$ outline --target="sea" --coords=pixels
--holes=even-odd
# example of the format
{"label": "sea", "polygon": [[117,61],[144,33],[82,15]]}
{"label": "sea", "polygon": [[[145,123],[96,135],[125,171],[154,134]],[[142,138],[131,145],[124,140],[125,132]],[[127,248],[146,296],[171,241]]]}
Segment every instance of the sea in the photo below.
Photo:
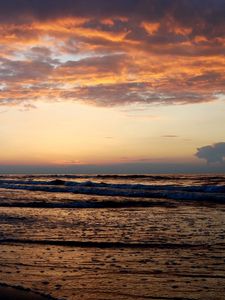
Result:
{"label": "sea", "polygon": [[0,175],[0,285],[10,286],[33,291],[50,299],[89,300],[121,300],[148,299],[185,300],[193,299],[225,300],[225,174],[210,174],[187,175],[181,174],[157,175],[153,174],[139,175],[97,175]]}

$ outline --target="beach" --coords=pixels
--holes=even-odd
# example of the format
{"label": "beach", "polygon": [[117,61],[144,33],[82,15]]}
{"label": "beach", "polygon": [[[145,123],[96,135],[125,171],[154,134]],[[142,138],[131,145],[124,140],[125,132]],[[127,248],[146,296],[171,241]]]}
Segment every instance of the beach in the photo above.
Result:
{"label": "beach", "polygon": [[[89,178],[84,177],[60,178],[61,182],[55,183],[53,177],[26,177],[0,178],[0,225],[1,231],[0,248],[0,283],[29,290],[25,299],[30,299],[30,292],[36,293],[57,299],[85,300],[176,299],[202,299],[223,300],[225,292],[225,218],[224,177],[190,177],[181,178],[170,176],[159,178],[101,178],[97,177]],[[6,298],[13,291],[5,287],[0,289]],[[73,184],[81,193],[71,192]],[[172,199],[171,194],[179,198],[183,196],[184,200]],[[128,190],[127,196],[120,195]]]}

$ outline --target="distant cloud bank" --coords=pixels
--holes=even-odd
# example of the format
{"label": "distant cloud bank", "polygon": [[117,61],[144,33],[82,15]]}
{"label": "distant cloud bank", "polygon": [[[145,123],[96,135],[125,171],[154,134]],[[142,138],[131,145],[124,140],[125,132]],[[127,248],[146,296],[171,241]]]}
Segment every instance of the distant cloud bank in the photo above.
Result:
{"label": "distant cloud bank", "polygon": [[225,142],[220,142],[212,145],[208,145],[197,149],[198,150],[196,154],[197,157],[201,159],[205,159],[206,160],[208,164],[213,163],[221,163],[221,164],[225,163]]}

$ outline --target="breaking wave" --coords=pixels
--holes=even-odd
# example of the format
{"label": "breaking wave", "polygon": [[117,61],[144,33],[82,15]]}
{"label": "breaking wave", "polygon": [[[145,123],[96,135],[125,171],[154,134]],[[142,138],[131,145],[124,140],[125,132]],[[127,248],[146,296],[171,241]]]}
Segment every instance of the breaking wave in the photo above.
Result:
{"label": "breaking wave", "polygon": [[[191,248],[189,249],[198,248],[209,248],[212,246],[210,245],[190,243],[162,243],[140,242],[116,242],[104,241],[106,242],[100,241],[101,242],[93,241],[84,241],[62,240],[44,240],[22,239],[11,239],[0,239],[0,244],[28,244],[47,245],[76,247],[95,248],[103,248],[101,249],[108,248],[154,248],[161,249],[159,248],[168,249],[174,249]],[[221,246],[218,243],[217,246]]]}
{"label": "breaking wave", "polygon": [[[21,190],[45,192],[58,193],[67,193],[104,196],[113,196],[141,198],[155,198],[179,200],[196,200],[220,202],[225,202],[225,189],[224,178],[223,176],[205,177],[198,177],[198,182],[202,182],[200,185],[194,184],[195,185],[154,184],[153,180],[149,184],[145,183],[145,184],[136,183],[127,179],[126,183],[117,182],[116,180],[112,183],[93,181],[95,180],[81,181],[72,181],[71,177],[76,175],[66,175],[60,177],[54,176],[43,176],[39,178],[35,176],[19,177],[4,177],[0,178],[0,188],[11,190]],[[135,203],[126,200],[123,204],[108,201],[103,203],[100,202],[96,203],[86,203],[85,206],[95,207],[96,205],[99,207],[108,206],[108,207],[140,205],[148,205],[149,201],[140,201]],[[96,175],[95,178],[113,177],[122,177],[126,176],[130,179],[134,177],[148,177],[149,180],[150,175]],[[154,176],[155,180],[159,180],[159,177],[168,180],[168,176]],[[78,204],[78,203],[72,203],[70,207],[75,206],[81,206],[85,203]],[[204,183],[206,179],[209,184]],[[213,183],[216,179],[217,184]],[[190,177],[187,178],[190,182]],[[68,177],[66,181],[65,176]]]}

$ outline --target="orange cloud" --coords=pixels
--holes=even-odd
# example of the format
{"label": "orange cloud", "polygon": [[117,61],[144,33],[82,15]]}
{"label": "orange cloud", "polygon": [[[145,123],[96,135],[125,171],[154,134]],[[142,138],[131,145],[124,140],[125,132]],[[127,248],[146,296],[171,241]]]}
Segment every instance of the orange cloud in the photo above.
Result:
{"label": "orange cloud", "polygon": [[160,23],[154,23],[142,22],[141,25],[148,33],[148,34],[152,35],[158,31],[160,27]]}
{"label": "orange cloud", "polygon": [[54,18],[36,18],[32,15],[23,22],[17,22],[0,23],[1,43],[0,75],[1,83],[0,105],[15,105],[19,103],[41,99],[54,101],[63,100],[83,101],[98,105],[113,105],[128,104],[132,102],[178,104],[212,101],[216,99],[218,94],[224,94],[225,72],[225,39],[221,31],[221,26],[215,26],[213,34],[211,27],[207,30],[207,26],[202,19],[198,28],[190,21],[185,23],[168,12],[159,19],[152,17],[152,20],[123,15],[104,15],[98,18],[84,14],[80,16],[76,15],[55,16]]}

